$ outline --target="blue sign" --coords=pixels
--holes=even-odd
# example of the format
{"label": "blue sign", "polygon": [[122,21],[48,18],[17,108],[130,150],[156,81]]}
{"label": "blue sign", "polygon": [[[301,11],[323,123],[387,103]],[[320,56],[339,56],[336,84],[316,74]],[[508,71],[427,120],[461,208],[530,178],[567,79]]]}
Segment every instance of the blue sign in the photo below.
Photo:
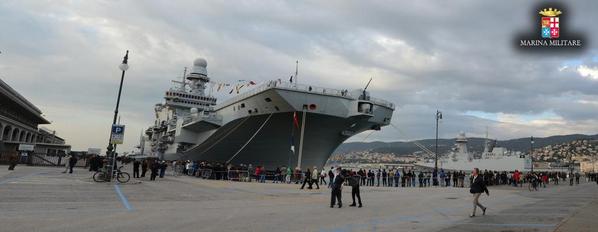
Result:
{"label": "blue sign", "polygon": [[125,127],[124,125],[120,125],[114,124],[113,126],[112,124],[111,135],[111,143],[114,144],[122,144],[124,139],[124,135]]}

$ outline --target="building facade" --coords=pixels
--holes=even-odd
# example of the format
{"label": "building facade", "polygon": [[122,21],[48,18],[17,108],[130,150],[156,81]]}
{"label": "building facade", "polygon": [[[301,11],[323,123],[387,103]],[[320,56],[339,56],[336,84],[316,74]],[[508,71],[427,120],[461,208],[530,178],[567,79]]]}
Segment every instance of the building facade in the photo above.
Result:
{"label": "building facade", "polygon": [[[64,140],[56,136],[53,132],[49,135],[48,130],[40,130],[37,126],[51,123],[43,117],[40,109],[35,106],[6,83],[0,79],[0,162],[6,162],[10,156],[17,155],[30,155],[28,153],[48,155],[48,148],[43,151],[38,148],[49,147],[62,151],[57,153],[64,153],[70,151],[70,146],[65,144]],[[25,147],[34,147],[34,151],[22,152]],[[50,136],[54,140],[48,140]]]}

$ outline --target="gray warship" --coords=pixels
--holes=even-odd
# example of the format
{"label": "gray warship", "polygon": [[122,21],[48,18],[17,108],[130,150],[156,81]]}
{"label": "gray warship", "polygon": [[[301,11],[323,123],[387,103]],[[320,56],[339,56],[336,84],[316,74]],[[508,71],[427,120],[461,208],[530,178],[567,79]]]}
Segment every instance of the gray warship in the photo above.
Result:
{"label": "gray warship", "polygon": [[220,103],[210,94],[205,93],[210,79],[207,74],[207,63],[205,59],[199,58],[193,62],[193,66],[189,73],[173,87],[166,91],[163,103],[155,105],[155,123],[145,131],[141,147],[147,156],[168,160],[203,160],[239,164],[263,165],[268,168],[283,166],[298,167],[322,167],[332,153],[339,145],[352,136],[367,130],[379,130],[390,123],[394,109],[394,103],[372,97],[365,89],[350,91],[316,87],[278,80],[267,81]]}

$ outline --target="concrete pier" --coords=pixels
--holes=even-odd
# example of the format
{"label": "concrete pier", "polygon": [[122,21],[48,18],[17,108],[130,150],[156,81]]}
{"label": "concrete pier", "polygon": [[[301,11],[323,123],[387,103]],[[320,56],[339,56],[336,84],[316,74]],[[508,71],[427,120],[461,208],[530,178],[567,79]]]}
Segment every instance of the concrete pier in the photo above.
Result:
{"label": "concrete pier", "polygon": [[486,216],[468,217],[472,209],[471,196],[467,188],[412,188],[362,187],[363,208],[347,207],[351,203],[350,188],[346,187],[343,192],[343,208],[329,208],[329,190],[324,187],[319,190],[300,190],[298,185],[246,183],[206,180],[186,176],[178,177],[167,176],[154,182],[149,182],[149,176],[141,180],[132,179],[130,183],[120,185],[93,182],[90,172],[76,168],[74,174],[62,174],[63,168],[52,168],[17,166],[16,171],[8,172],[6,166],[0,166],[0,231],[236,231],[462,231],[590,231],[597,226],[598,185],[594,183],[585,183],[572,187],[567,185],[549,186],[537,192],[529,192],[526,188],[500,187],[491,188],[489,197],[483,196],[480,201],[489,208]]}

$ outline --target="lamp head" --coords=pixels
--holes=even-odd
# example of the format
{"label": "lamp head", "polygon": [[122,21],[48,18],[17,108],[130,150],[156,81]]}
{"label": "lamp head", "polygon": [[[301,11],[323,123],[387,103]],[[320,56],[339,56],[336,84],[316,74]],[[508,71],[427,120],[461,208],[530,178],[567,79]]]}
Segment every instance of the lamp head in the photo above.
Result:
{"label": "lamp head", "polygon": [[119,69],[123,71],[124,71],[128,70],[129,66],[128,65],[128,55],[129,51],[127,50],[122,62],[119,66]]}

